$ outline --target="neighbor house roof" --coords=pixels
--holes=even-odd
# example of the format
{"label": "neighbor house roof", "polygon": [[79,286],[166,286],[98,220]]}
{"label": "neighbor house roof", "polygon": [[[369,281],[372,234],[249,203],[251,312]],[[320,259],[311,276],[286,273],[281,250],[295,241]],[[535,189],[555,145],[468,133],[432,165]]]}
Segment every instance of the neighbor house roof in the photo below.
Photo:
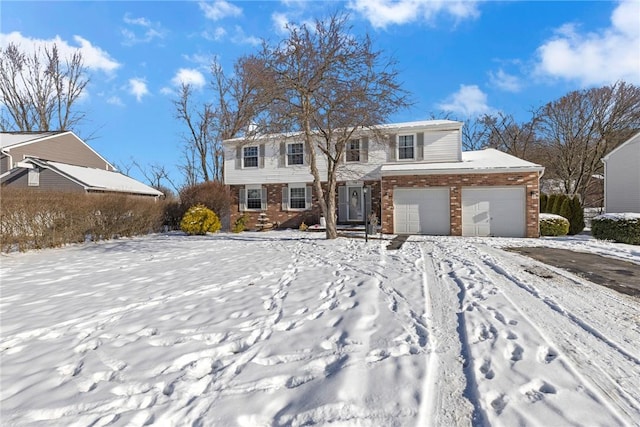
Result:
{"label": "neighbor house roof", "polygon": [[85,187],[87,191],[119,192],[155,196],[163,196],[163,193],[151,187],[125,175],[119,172],[110,171],[94,168],[84,167],[49,161],[45,161],[38,159],[26,159],[23,163],[32,163],[44,168],[46,168],[58,173],[72,180]]}
{"label": "neighbor house roof", "polygon": [[524,172],[540,172],[544,171],[544,167],[540,165],[533,163],[494,149],[485,149],[483,150],[462,152],[462,161],[458,162],[434,163],[396,163],[382,165],[381,170],[383,175],[441,174],[452,173],[481,173],[512,172],[516,170]]}
{"label": "neighbor house roof", "polygon": [[4,132],[0,133],[0,148],[3,149],[18,145],[25,143],[33,142],[48,137],[64,133],[63,131],[50,131],[48,132]]}

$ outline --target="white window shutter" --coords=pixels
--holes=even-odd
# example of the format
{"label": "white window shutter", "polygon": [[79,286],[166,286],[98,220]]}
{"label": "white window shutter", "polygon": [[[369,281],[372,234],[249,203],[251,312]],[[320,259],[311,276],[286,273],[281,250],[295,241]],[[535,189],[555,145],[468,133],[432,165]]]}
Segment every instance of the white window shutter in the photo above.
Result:
{"label": "white window shutter", "polygon": [[282,210],[286,212],[289,208],[289,188],[288,186],[284,186],[283,188],[282,186]]}
{"label": "white window shutter", "polygon": [[267,208],[267,188],[265,187],[263,187],[261,193],[261,210],[266,210]]}
{"label": "white window shutter", "polygon": [[306,192],[305,197],[306,195],[305,205],[305,209],[309,210],[310,209],[312,208],[312,186],[306,186]]}
{"label": "white window shutter", "polygon": [[244,189],[240,189],[239,192],[239,209],[242,213],[242,211],[246,211],[246,190]]}

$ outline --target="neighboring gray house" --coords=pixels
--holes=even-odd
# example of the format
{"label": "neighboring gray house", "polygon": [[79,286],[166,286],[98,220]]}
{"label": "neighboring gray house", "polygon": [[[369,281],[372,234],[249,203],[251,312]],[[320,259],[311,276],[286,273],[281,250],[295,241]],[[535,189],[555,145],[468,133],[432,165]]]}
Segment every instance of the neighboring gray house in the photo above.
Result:
{"label": "neighboring gray house", "polygon": [[640,213],[640,133],[638,133],[612,151],[602,159],[605,167],[604,177],[605,187],[604,193],[605,197],[605,212],[610,213],[616,213],[631,212]]}
{"label": "neighboring gray house", "polygon": [[115,167],[107,161],[72,132],[66,132],[22,132],[0,133],[0,183],[2,187],[21,188],[28,188],[49,191],[63,191],[93,193],[116,193],[157,198],[164,196],[160,191],[116,171]]}

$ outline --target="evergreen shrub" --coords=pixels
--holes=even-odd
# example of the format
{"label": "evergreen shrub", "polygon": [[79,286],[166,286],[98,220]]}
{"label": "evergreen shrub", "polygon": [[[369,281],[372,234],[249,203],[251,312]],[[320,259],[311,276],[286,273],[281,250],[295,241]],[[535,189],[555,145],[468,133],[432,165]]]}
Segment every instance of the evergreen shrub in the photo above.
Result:
{"label": "evergreen shrub", "polygon": [[544,193],[541,193],[539,203],[539,209],[540,213],[544,213],[547,212],[546,209],[547,207],[548,195]]}
{"label": "evergreen shrub", "polygon": [[239,233],[246,230],[246,223],[248,219],[247,215],[243,213],[243,215],[236,219],[232,228],[232,232],[235,233]]}
{"label": "evergreen shrub", "polygon": [[210,209],[201,204],[190,207],[181,220],[180,227],[182,231],[190,235],[203,235],[209,232],[214,233],[220,230],[221,224],[217,215]]}
{"label": "evergreen shrub", "polygon": [[570,226],[569,221],[565,218],[559,215],[551,214],[540,214],[540,234],[543,236],[563,236],[568,234]]}
{"label": "evergreen shrub", "polygon": [[594,238],[602,240],[611,240],[617,242],[635,245],[640,245],[640,214],[624,213],[619,214],[606,214],[598,216],[592,219],[591,226],[591,231]]}
{"label": "evergreen shrub", "polygon": [[585,227],[584,214],[584,209],[577,195],[575,195],[570,202],[570,216],[569,220],[570,226],[569,235],[574,235],[578,234],[583,231]]}

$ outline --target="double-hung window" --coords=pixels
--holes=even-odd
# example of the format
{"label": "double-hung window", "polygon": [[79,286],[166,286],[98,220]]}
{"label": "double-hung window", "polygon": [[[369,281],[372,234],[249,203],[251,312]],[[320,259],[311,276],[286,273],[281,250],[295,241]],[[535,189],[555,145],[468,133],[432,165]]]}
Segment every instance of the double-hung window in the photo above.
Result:
{"label": "double-hung window", "polygon": [[346,162],[360,162],[360,140],[356,139],[357,140],[351,140],[347,142],[346,155]]}
{"label": "double-hung window", "polygon": [[292,209],[306,209],[306,187],[289,187],[290,192],[289,207]]}
{"label": "double-hung window", "polygon": [[411,159],[412,161],[415,157],[414,135],[399,135],[398,138],[398,160],[406,160]]}
{"label": "double-hung window", "polygon": [[243,147],[243,168],[258,168],[258,157],[259,155],[257,146],[251,146],[247,147]]}
{"label": "double-hung window", "polygon": [[246,209],[261,209],[262,205],[262,190],[259,188],[248,188],[246,191]]}
{"label": "double-hung window", "polygon": [[287,165],[291,166],[292,165],[304,165],[304,152],[303,143],[291,143],[287,145]]}

